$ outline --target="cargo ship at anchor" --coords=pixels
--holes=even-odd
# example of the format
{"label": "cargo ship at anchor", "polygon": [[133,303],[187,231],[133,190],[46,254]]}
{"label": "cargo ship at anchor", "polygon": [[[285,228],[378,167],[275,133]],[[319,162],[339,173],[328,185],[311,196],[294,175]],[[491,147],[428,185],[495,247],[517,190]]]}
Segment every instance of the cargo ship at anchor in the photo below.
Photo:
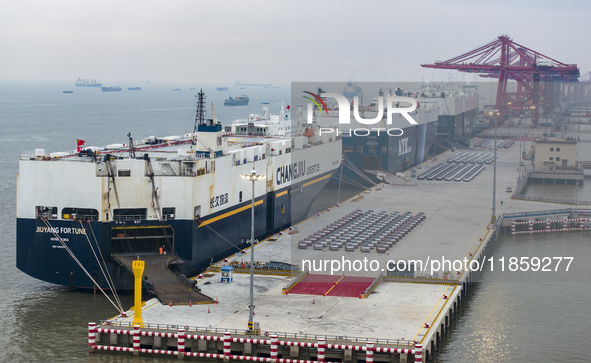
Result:
{"label": "cargo ship at anchor", "polygon": [[224,105],[227,106],[237,106],[248,105],[249,101],[249,97],[246,95],[240,95],[242,96],[230,97],[224,101]]}
{"label": "cargo ship at anchor", "polygon": [[116,289],[128,290],[133,288],[133,274],[116,260],[118,255],[139,256],[146,254],[157,254],[160,247],[174,258],[176,272],[188,275],[202,271],[209,264],[245,248],[250,237],[251,220],[252,182],[240,177],[254,170],[266,179],[255,182],[255,238],[262,239],[306,218],[313,200],[341,164],[341,139],[328,135],[305,136],[291,125],[290,112],[283,107],[280,113],[237,123],[225,131],[217,120],[205,119],[204,95],[200,91],[194,132],[180,136],[150,137],[137,144],[129,135],[128,142],[100,147],[79,148],[76,152],[47,153],[43,148],[21,156],[17,181],[17,267],[32,277],[55,284],[79,288],[94,288],[93,280],[104,289],[108,285],[102,270],[108,271]]}
{"label": "cargo ship at anchor", "polygon": [[103,83],[99,83],[95,80],[97,79],[86,79],[78,78],[75,83],[75,86],[78,87],[101,87]]}

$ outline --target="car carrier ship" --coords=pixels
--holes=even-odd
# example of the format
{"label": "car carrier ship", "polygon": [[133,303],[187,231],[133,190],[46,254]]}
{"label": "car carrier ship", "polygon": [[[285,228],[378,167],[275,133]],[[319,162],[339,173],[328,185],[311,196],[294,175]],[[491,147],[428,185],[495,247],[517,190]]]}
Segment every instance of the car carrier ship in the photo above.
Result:
{"label": "car carrier ship", "polygon": [[75,152],[47,153],[43,148],[21,156],[17,181],[17,267],[32,277],[55,284],[79,288],[93,288],[95,284],[105,289],[108,285],[102,270],[108,271],[116,289],[128,290],[133,288],[133,274],[116,260],[118,255],[135,256],[158,253],[160,248],[173,258],[176,271],[187,275],[200,272],[211,263],[243,249],[250,239],[252,182],[240,176],[255,171],[266,178],[255,183],[255,238],[261,239],[277,232],[306,217],[314,199],[340,165],[342,151],[340,138],[331,135],[305,134],[291,125],[289,107],[283,107],[280,114],[253,118],[223,130],[221,124],[214,120],[205,118],[204,93],[199,92],[194,132],[185,135],[160,138],[151,137],[137,144],[128,133],[128,143],[98,147],[80,148]]}
{"label": "car carrier ship", "polygon": [[[478,94],[476,86],[459,84],[443,84],[439,85],[424,85],[416,89],[405,90],[398,88],[380,89],[378,97],[372,99],[370,103],[359,107],[361,118],[372,119],[378,114],[379,98],[388,95],[414,98],[417,103],[417,109],[409,114],[416,121],[417,125],[411,125],[399,114],[393,116],[393,125],[386,125],[386,116],[376,124],[369,126],[356,123],[351,109],[351,129],[362,127],[369,130],[368,134],[343,133],[343,167],[330,182],[331,186],[348,185],[364,188],[381,181],[379,175],[384,172],[406,178],[405,172],[426,160],[435,142],[447,143],[451,140],[459,141],[471,138],[475,117],[478,112]],[[337,123],[339,112],[338,107],[328,106],[327,115],[323,116],[316,108],[314,114],[320,124],[333,125]],[[402,129],[402,135],[389,135],[374,129],[385,130],[392,127]],[[342,91],[345,96],[349,85]],[[323,92],[320,88],[318,94]]]}

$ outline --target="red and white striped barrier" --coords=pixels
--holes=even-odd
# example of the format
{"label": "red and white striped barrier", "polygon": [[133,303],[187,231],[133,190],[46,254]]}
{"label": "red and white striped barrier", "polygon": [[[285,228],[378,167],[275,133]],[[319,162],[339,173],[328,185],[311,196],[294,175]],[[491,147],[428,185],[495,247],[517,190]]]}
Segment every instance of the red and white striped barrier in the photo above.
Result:
{"label": "red and white striped barrier", "polygon": [[324,362],[325,360],[325,339],[323,338],[318,338],[317,358],[317,361],[320,362]]}
{"label": "red and white striped barrier", "polygon": [[[206,358],[217,359],[222,359],[225,357],[221,354],[215,353],[209,353],[189,352],[185,352],[185,356],[190,357]],[[175,353],[172,350],[172,355],[173,354]],[[147,351],[146,351],[146,353],[151,353]],[[157,351],[153,353],[158,353]],[[167,354],[171,354],[171,353],[169,353]],[[165,351],[168,352],[170,351]]]}
{"label": "red and white striped barrier", "polygon": [[198,340],[217,341],[223,341],[225,337],[221,336],[214,336],[200,335],[194,334],[196,335],[187,334],[187,339]]}
{"label": "red and white striped barrier", "polygon": [[133,330],[133,343],[134,355],[139,355],[140,343],[140,326],[138,325],[134,325]]}
{"label": "red and white striped barrier", "polygon": [[[366,351],[366,362],[372,362],[374,352],[383,353],[415,354],[416,349],[410,349],[375,347],[374,342],[369,342],[364,346],[359,345],[327,344],[324,338],[319,338],[317,343],[285,340],[279,340],[277,335],[272,335],[271,339],[233,338],[230,332],[225,332],[223,336],[187,334],[187,328],[179,328],[177,333],[166,333],[143,330],[140,325],[135,325],[132,330],[126,329],[119,329],[97,328],[95,323],[88,323],[88,345],[91,352],[97,350],[109,351],[130,352],[137,356],[139,353],[152,354],[176,355],[180,358],[184,356],[206,358],[255,361],[262,362],[307,363],[325,362],[325,349],[361,351]],[[317,348],[317,361],[290,359],[278,359],[278,345],[285,346],[295,346],[313,348]],[[231,342],[270,345],[270,358],[235,355],[231,354]],[[186,339],[214,341],[223,341],[223,354],[191,352],[185,351]],[[177,338],[177,351],[141,348],[140,343],[141,336]],[[133,347],[127,347],[96,345],[96,333],[103,333],[133,336]]]}
{"label": "red and white striped barrier", "polygon": [[415,358],[415,363],[421,363],[423,362],[422,355],[422,345],[420,344],[415,344],[415,354],[414,352]]}
{"label": "red and white striped barrier", "polygon": [[133,352],[133,348],[129,347],[111,346],[95,345],[95,349],[98,350],[109,351],[128,352]]}
{"label": "red and white striped barrier", "polygon": [[[367,346],[340,344],[328,344],[324,343],[325,349],[363,351],[367,351]],[[230,342],[239,343],[250,343],[255,344],[272,345],[273,339],[258,339],[235,337],[230,337]],[[318,343],[296,341],[278,340],[276,345],[285,346],[294,346],[312,348],[319,348]],[[226,336],[226,332],[223,336],[216,336],[192,334],[186,334],[184,339],[215,341],[221,341],[225,342]],[[414,354],[414,350],[410,349],[379,347],[374,347],[374,352],[385,353]],[[179,333],[168,333],[140,330],[139,336],[152,336],[178,339]],[[94,328],[94,332],[105,333],[111,333],[123,335],[134,335],[134,330],[116,329]],[[91,323],[89,323],[89,346],[95,339],[95,334],[91,332]]]}
{"label": "red and white striped barrier", "polygon": [[88,341],[89,351],[91,348],[93,351],[96,344],[96,323],[92,322],[89,322],[88,325]]}
{"label": "red and white striped barrier", "polygon": [[372,342],[367,342],[366,347],[366,362],[369,363],[373,363],[374,359],[374,343]]}
{"label": "red and white striped barrier", "polygon": [[229,332],[224,332],[223,351],[224,359],[228,360],[229,361],[231,353],[231,344],[232,340],[231,333]]}
{"label": "red and white striped barrier", "polygon": [[[96,332],[100,333],[104,333],[122,335],[133,335],[133,331],[132,330],[120,329],[98,328],[97,327]],[[175,336],[175,334],[173,333],[169,333],[171,338]]]}
{"label": "red and white striped barrier", "polygon": [[184,356],[185,352],[185,344],[186,332],[184,328],[179,328],[178,330],[177,343],[177,347],[178,355],[180,356]]}
{"label": "red and white striped barrier", "polygon": [[172,355],[177,355],[177,351],[169,350],[162,350],[156,349],[142,348],[144,349],[140,349],[140,353],[153,354]]}
{"label": "red and white striped barrier", "polygon": [[392,348],[375,347],[373,351],[380,353],[389,353],[408,354],[414,354],[416,350],[412,349]]}
{"label": "red and white striped barrier", "polygon": [[276,335],[272,335],[271,337],[270,354],[270,358],[273,360],[271,361],[276,361],[278,356],[278,336]]}
{"label": "red and white striped barrier", "polygon": [[[342,350],[366,351],[367,347],[365,346],[354,345],[336,344],[326,344],[325,347],[327,349]],[[374,347],[374,352],[383,353],[413,354],[414,354],[414,349],[391,348],[383,347]],[[315,343],[294,341],[279,341],[279,345],[284,346],[294,346],[312,348],[317,348],[319,344]],[[268,342],[264,342],[259,340],[259,344],[269,344]],[[248,339],[243,339],[243,342],[249,342]],[[235,338],[233,339],[236,341],[239,339]]]}
{"label": "red and white striped barrier", "polygon": [[271,340],[261,339],[241,338],[232,338],[232,342],[243,343],[262,344],[268,345],[271,344]]}
{"label": "red and white striped barrier", "polygon": [[[591,227],[585,227],[585,222],[590,222],[591,219],[587,218],[581,218],[577,219],[562,219],[556,220],[536,221],[531,220],[529,221],[519,222],[511,221],[511,235],[522,234],[528,234],[546,232],[554,232],[577,231],[591,231]],[[524,231],[516,231],[516,225],[528,225],[528,230]],[[545,223],[545,229],[534,230],[532,226]],[[552,223],[562,224],[562,228],[556,228],[552,229],[551,226]],[[569,227],[569,222],[576,226],[578,223],[578,227]]]}

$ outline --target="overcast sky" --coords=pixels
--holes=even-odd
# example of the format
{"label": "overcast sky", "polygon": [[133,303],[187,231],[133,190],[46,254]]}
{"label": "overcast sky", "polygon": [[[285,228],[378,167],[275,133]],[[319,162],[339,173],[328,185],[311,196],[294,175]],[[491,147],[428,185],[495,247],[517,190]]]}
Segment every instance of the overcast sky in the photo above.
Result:
{"label": "overcast sky", "polygon": [[[485,44],[505,33],[517,42],[566,63],[577,63],[583,75],[591,70],[591,50],[588,45],[591,26],[589,19],[591,1],[437,1],[433,0],[383,1],[292,1],[104,0],[0,0],[0,80],[74,80],[79,77],[96,79],[105,83],[147,80],[158,82],[202,82],[227,83],[236,81],[284,84],[293,81],[395,81],[447,80],[449,71],[422,69],[419,64],[449,59]],[[454,77],[462,80],[460,73],[454,71]],[[465,75],[465,81],[472,81],[472,75]]]}

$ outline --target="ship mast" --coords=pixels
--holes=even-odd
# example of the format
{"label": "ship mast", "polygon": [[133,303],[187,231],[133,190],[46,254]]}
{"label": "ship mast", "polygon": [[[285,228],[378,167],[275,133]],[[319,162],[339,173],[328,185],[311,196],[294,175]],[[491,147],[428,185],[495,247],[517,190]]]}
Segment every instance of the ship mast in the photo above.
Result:
{"label": "ship mast", "polygon": [[129,154],[130,158],[135,158],[135,149],[133,143],[133,139],[130,132],[127,133],[127,134],[129,145]]}
{"label": "ship mast", "polygon": [[205,123],[205,95],[201,88],[201,90],[197,95],[197,97],[196,116],[193,133],[196,134],[198,130],[198,126],[200,125],[204,125]]}

